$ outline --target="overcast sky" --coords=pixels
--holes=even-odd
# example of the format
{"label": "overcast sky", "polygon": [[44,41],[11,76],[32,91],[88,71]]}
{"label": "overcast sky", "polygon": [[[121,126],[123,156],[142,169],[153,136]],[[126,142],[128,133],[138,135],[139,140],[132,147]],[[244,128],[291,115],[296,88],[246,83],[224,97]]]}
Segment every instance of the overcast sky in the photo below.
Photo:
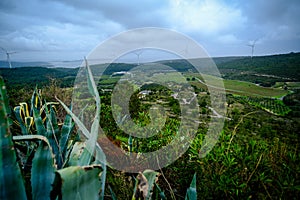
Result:
{"label": "overcast sky", "polygon": [[[300,28],[299,24],[300,14],[300,0],[294,0],[211,0],[93,0],[89,1],[72,0],[0,0],[0,46],[10,52],[14,51],[18,52],[10,56],[13,61],[45,61],[78,60],[83,58],[100,43],[114,35],[133,28],[154,27],[169,28],[185,34],[195,40],[204,47],[210,56],[224,56],[251,55],[251,47],[247,46],[257,39],[254,55],[262,55],[295,52],[300,51]],[[6,54],[0,53],[0,60],[6,60]]]}

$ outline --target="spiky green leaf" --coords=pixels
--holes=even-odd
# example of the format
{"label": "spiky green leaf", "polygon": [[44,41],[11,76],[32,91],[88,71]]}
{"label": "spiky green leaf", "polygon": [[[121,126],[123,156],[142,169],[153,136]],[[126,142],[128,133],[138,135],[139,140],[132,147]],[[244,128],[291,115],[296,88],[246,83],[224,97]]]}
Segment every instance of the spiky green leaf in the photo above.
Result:
{"label": "spiky green leaf", "polygon": [[101,165],[93,165],[89,166],[83,166],[85,167],[77,166],[73,166],[59,170],[57,170],[54,184],[54,188],[51,194],[51,199],[56,199],[58,196],[58,199],[99,199],[99,193],[101,185],[100,174],[102,170]]}
{"label": "spiky green leaf", "polygon": [[24,123],[22,119],[21,112],[21,106],[18,106],[14,107],[14,114],[17,120],[19,125],[20,125],[21,131],[23,135],[29,134],[25,124]]}
{"label": "spiky green leaf", "polygon": [[31,106],[30,115],[32,116],[34,111],[33,108],[35,108],[39,111],[42,107],[42,103],[43,105],[40,94],[37,88],[38,87],[36,87],[32,95],[31,100]]}
{"label": "spiky green leaf", "polygon": [[97,164],[101,164],[103,170],[101,174],[101,190],[99,200],[103,200],[104,198],[105,186],[106,178],[107,168],[106,161],[106,157],[104,153],[100,147],[101,146],[97,145],[96,152],[96,158],[95,163]]}
{"label": "spiky green leaf", "polygon": [[68,113],[65,118],[64,123],[61,129],[61,136],[59,142],[61,153],[62,156],[59,158],[58,162],[58,166],[62,166],[64,162],[65,162],[67,149],[68,141],[74,126],[74,124],[70,115]]}
{"label": "spiky green leaf", "polygon": [[196,185],[196,172],[193,177],[192,181],[189,188],[187,190],[186,197],[185,195],[185,200],[197,200],[197,196]]}
{"label": "spiky green leaf", "polygon": [[164,200],[166,200],[166,197],[163,190],[155,183],[155,185],[158,191],[159,199]]}
{"label": "spiky green leaf", "polygon": [[[54,110],[50,106],[50,110],[49,110],[46,105],[45,109],[46,117],[46,122],[47,134],[46,134],[51,146],[56,159],[57,160],[62,160],[62,156],[58,142],[60,137],[60,131],[58,127],[57,121]],[[61,165],[60,165],[59,164],[58,168],[61,168]],[[60,163],[61,164],[61,161]]]}
{"label": "spiky green leaf", "polygon": [[96,111],[94,119],[92,125],[90,133],[86,143],[86,148],[83,153],[80,159],[81,160],[80,162],[86,165],[90,163],[95,151],[96,145],[97,140],[99,132],[100,114],[100,99],[98,91],[95,83],[92,74],[91,70],[86,59],[85,60],[86,64],[86,68],[88,77],[88,85],[90,93],[94,96],[96,103]]}
{"label": "spiky green leaf", "polygon": [[83,166],[83,164],[79,162],[81,161],[80,158],[84,150],[86,145],[85,142],[75,142],[75,144],[74,144],[68,160],[68,166]]}
{"label": "spiky green leaf", "polygon": [[10,124],[8,116],[10,112],[7,95],[6,94],[6,89],[2,77],[0,77],[0,186],[1,184],[0,191],[0,199],[27,199],[24,186],[23,179],[21,175],[20,169],[16,160],[16,156],[12,139],[12,135],[9,128],[9,124]]}
{"label": "spiky green leaf", "polygon": [[38,135],[42,135],[47,137],[48,139],[49,135],[48,137],[47,132],[45,126],[44,126],[42,118],[41,118],[39,110],[36,108],[34,107],[32,108],[33,112],[34,119],[36,130]]}
{"label": "spiky green leaf", "polygon": [[108,186],[111,194],[111,198],[114,200],[117,200],[116,194],[115,194],[110,186]]}
{"label": "spiky green leaf", "polygon": [[152,198],[152,195],[154,184],[157,182],[159,173],[155,171],[151,170],[146,170],[142,173],[139,173],[137,177],[137,179],[134,190],[134,194],[132,198],[132,200],[135,200],[141,198],[141,199],[145,199],[147,200]]}
{"label": "spiky green leaf", "polygon": [[31,178],[32,190],[32,198],[38,200],[46,199],[48,200],[50,196],[50,193],[52,189],[52,184],[54,180],[56,167],[55,166],[55,161],[54,157],[55,157],[52,153],[51,147],[44,142],[41,142],[34,156],[34,158],[32,164]]}

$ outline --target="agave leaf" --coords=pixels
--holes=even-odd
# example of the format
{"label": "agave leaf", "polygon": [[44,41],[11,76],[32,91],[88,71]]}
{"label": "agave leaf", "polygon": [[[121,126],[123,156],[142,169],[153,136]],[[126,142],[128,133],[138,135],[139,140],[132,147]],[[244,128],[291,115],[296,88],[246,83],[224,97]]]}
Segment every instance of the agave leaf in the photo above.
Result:
{"label": "agave leaf", "polygon": [[62,166],[65,161],[66,157],[67,147],[69,138],[74,126],[74,122],[73,124],[71,116],[67,114],[65,118],[64,123],[61,129],[61,136],[59,142],[61,153],[61,157],[59,157],[58,162],[58,166]]}
{"label": "agave leaf", "polygon": [[[58,140],[59,136],[59,130],[56,117],[54,112],[53,109],[52,110],[50,106],[50,110],[48,110],[47,106],[45,107],[46,119],[47,137],[51,146],[56,159],[57,160],[62,160],[62,156],[61,152],[59,148]],[[58,168],[61,168],[61,165],[60,165],[59,164]],[[61,164],[61,161],[60,163]]]}
{"label": "agave leaf", "polygon": [[[85,126],[79,119],[64,103],[58,99],[57,99],[61,104],[70,116],[71,116],[75,123],[83,134],[86,139],[89,139],[91,134],[90,133]],[[91,163],[89,163],[92,157],[91,151],[88,150],[90,149],[85,149],[84,151],[84,155],[83,155],[79,157],[80,161],[78,161],[78,165],[79,163],[82,167],[84,165],[88,165]]]}
{"label": "agave leaf", "polygon": [[93,156],[88,149],[89,149],[88,146],[86,146],[82,153],[81,157],[79,158],[79,162],[78,162],[80,166],[84,166],[89,164],[91,161],[93,157]]}
{"label": "agave leaf", "polygon": [[0,191],[0,199],[27,199],[23,179],[18,164],[16,161],[16,156],[12,139],[12,135],[9,128],[10,124],[9,116],[11,112],[10,112],[7,95],[6,88],[3,80],[0,76],[0,186],[1,184]]}
{"label": "agave leaf", "polygon": [[155,185],[157,189],[159,192],[159,199],[164,200],[166,200],[166,197],[163,190],[161,190],[161,189],[155,182]]}
{"label": "agave leaf", "polygon": [[45,136],[39,135],[23,135],[19,136],[13,136],[13,140],[16,141],[37,141],[35,140],[39,141],[39,140],[44,142],[45,143],[50,147],[51,147],[51,146],[48,140]]}
{"label": "agave leaf", "polygon": [[41,142],[34,156],[34,158],[32,162],[31,181],[32,187],[32,198],[38,200],[46,199],[48,200],[50,196],[50,193],[52,189],[52,184],[54,180],[56,167],[55,166],[54,157],[55,157],[52,153],[51,147],[44,142]]}
{"label": "agave leaf", "polygon": [[51,199],[56,199],[58,196],[58,199],[91,199],[91,200],[99,198],[99,192],[101,184],[101,181],[99,177],[102,170],[101,165],[92,165],[88,166],[73,166],[58,170],[56,173],[54,184],[54,188],[51,193]]}
{"label": "agave leaf", "polygon": [[25,117],[25,125],[28,130],[29,130],[32,125],[33,125],[33,120],[34,122],[33,117]]}
{"label": "agave leaf", "polygon": [[29,113],[29,111],[28,106],[26,102],[21,102],[23,103],[20,103],[22,114],[23,112],[24,117],[26,117],[30,116]]}
{"label": "agave leaf", "polygon": [[[92,93],[94,96],[96,101],[97,111],[96,109],[95,119],[93,120],[98,120],[99,123],[100,109],[100,100],[99,93],[98,93],[96,85],[92,76],[92,74],[87,62],[86,58],[85,60],[86,62],[86,66],[88,74],[88,80],[93,88],[92,91],[93,91]],[[56,97],[56,99],[63,107],[72,118],[86,139],[89,139],[90,137],[90,133],[88,130],[79,118],[60,100]],[[95,127],[91,129],[98,129],[99,127],[98,123],[95,123],[95,121],[93,122],[96,124],[92,125],[92,127],[94,126]],[[98,131],[97,134],[98,136]]]}
{"label": "agave leaf", "polygon": [[111,198],[114,200],[117,200],[116,194],[115,194],[110,186],[108,186],[111,194]]}
{"label": "agave leaf", "polygon": [[54,180],[56,167],[55,166],[55,157],[52,153],[51,146],[48,140],[45,136],[37,135],[24,135],[22,136],[13,136],[13,140],[18,141],[26,141],[39,140],[41,141],[39,146],[35,153],[34,158],[32,162],[31,176],[32,194],[32,199],[49,199],[53,181]]}
{"label": "agave leaf", "polygon": [[53,110],[53,107],[55,111],[55,106],[54,105],[60,104],[57,102],[47,102],[43,104],[40,110],[40,114],[42,114],[45,110],[49,110],[48,107],[52,108]]}
{"label": "agave leaf", "polygon": [[99,102],[100,104],[100,99],[97,87],[94,80],[92,73],[87,60],[88,59],[84,58],[85,60],[86,67],[88,79],[87,78],[88,88],[90,92],[95,98],[98,104]]}
{"label": "agave leaf", "polygon": [[85,142],[75,142],[75,144],[74,144],[71,152],[69,158],[68,162],[68,166],[82,166],[84,165],[80,163],[80,158],[85,148],[86,144]]}
{"label": "agave leaf", "polygon": [[95,118],[91,128],[91,131],[90,136],[86,142],[86,147],[83,152],[82,156],[80,158],[80,162],[82,165],[86,165],[90,164],[91,161],[93,157],[95,151],[97,139],[98,138],[99,122],[99,113]]}
{"label": "agave leaf", "polygon": [[25,135],[29,134],[28,131],[28,130],[22,119],[21,110],[21,106],[17,106],[15,107],[14,108],[14,113],[17,120],[21,129],[22,134]]}
{"label": "agave leaf", "polygon": [[92,74],[91,70],[86,59],[85,58],[86,67],[88,78],[88,85],[90,93],[94,96],[96,103],[96,111],[93,123],[92,124],[90,135],[86,143],[86,148],[83,153],[80,162],[86,165],[89,164],[90,164],[92,158],[95,151],[96,144],[99,132],[100,114],[100,99],[98,91],[95,83]]}
{"label": "agave leaf", "polygon": [[100,146],[96,143],[98,135],[98,133],[97,129],[99,129],[99,112],[96,113],[95,121],[93,122],[92,129],[93,133],[92,136],[85,126],[79,119],[62,101],[57,98],[57,99],[67,112],[72,118],[73,119],[75,123],[83,134],[86,139],[92,138],[94,138],[90,140],[90,145],[87,145],[86,150],[84,154],[85,157],[82,162],[86,163],[86,165],[90,164],[88,163],[87,162],[91,160],[92,154],[95,150],[95,147],[99,148],[103,155],[102,156],[104,159],[105,157],[104,153]]}
{"label": "agave leaf", "polygon": [[34,121],[33,117],[29,115],[29,109],[27,103],[23,102],[19,104],[21,105],[19,106],[14,107],[14,114],[18,122],[19,127],[20,126],[22,134],[25,135],[31,134],[30,133],[30,129],[34,122]]}
{"label": "agave leaf", "polygon": [[196,185],[196,172],[193,177],[193,179],[190,185],[190,186],[187,190],[186,197],[185,195],[185,200],[197,200],[197,196]]}
{"label": "agave leaf", "polygon": [[159,173],[155,171],[151,170],[146,170],[142,173],[140,172],[137,177],[136,186],[135,184],[134,193],[132,200],[140,199],[147,199],[145,200],[151,199],[152,195],[153,188],[155,183],[157,182]]}
{"label": "agave leaf", "polygon": [[[86,67],[88,74],[88,78],[89,88],[96,101],[96,111],[95,115],[91,129],[91,131],[89,134],[88,140],[86,142],[86,146],[79,160],[79,164],[82,165],[90,164],[92,157],[93,159],[94,152],[96,155],[96,159],[95,163],[99,163],[103,166],[103,171],[101,175],[102,184],[101,189],[100,199],[104,199],[105,182],[106,178],[106,157],[103,151],[97,142],[99,132],[100,124],[100,99],[98,91],[92,75],[91,71],[87,62],[85,59],[86,63]],[[80,130],[84,132],[84,129]],[[75,122],[76,123],[75,119],[73,118]]]}
{"label": "agave leaf", "polygon": [[155,171],[151,170],[145,170],[143,173],[143,175],[147,178],[149,186],[148,191],[147,199],[151,199],[152,194],[151,191],[153,191],[154,183],[156,183],[157,182],[159,173]]}
{"label": "agave leaf", "polygon": [[101,175],[101,179],[102,181],[100,199],[104,199],[104,193],[106,174],[106,157],[103,151],[97,142],[99,132],[100,108],[100,99],[99,94],[90,69],[86,60],[86,66],[88,74],[88,82],[90,90],[92,94],[95,98],[96,104],[96,111],[94,120],[91,128],[91,132],[88,131],[88,130],[82,122],[63,102],[56,98],[61,104],[67,112],[72,118],[79,129],[87,140],[86,145],[86,147],[83,152],[83,155],[80,156],[80,162],[81,164],[90,162],[93,155],[96,149],[96,163],[99,162],[101,163],[103,169],[103,173]]}
{"label": "agave leaf", "polygon": [[93,91],[92,93],[95,99],[96,103],[96,111],[93,123],[91,129],[91,136],[87,142],[87,148],[89,148],[88,151],[92,153],[96,150],[96,162],[100,162],[102,164],[103,170],[101,177],[102,182],[101,189],[100,200],[104,199],[105,182],[106,178],[106,157],[102,149],[97,142],[99,132],[100,124],[100,104],[101,106],[100,98],[97,87],[94,80],[91,70],[86,59],[85,58],[87,73],[88,71],[88,77],[89,89]]}
{"label": "agave leaf", "polygon": [[[83,154],[86,149],[86,142],[75,142],[75,144],[74,144],[68,160],[68,166],[84,166],[81,159],[80,158]],[[102,151],[102,150],[97,144],[96,153],[96,160],[91,164],[101,164],[103,169],[104,173],[106,173],[106,166],[105,159],[106,161],[105,155]]]}
{"label": "agave leaf", "polygon": [[95,163],[97,164],[101,164],[102,166],[103,172],[102,170],[101,177],[101,189],[100,198],[98,199],[103,200],[104,198],[105,187],[106,177],[107,168],[106,161],[106,157],[104,153],[98,144],[97,143],[96,150],[96,158]]}
{"label": "agave leaf", "polygon": [[49,135],[48,137],[46,129],[43,123],[43,121],[37,108],[35,107],[32,108],[33,112],[34,119],[36,130],[38,135],[42,135],[47,137],[48,139],[49,137]]}
{"label": "agave leaf", "polygon": [[53,106],[51,106],[50,109],[50,114],[51,124],[53,128],[55,134],[57,138],[60,138],[60,132],[57,120],[56,113]]}
{"label": "agave leaf", "polygon": [[132,146],[133,140],[131,134],[130,135],[128,139],[128,149],[131,154],[132,152]]}
{"label": "agave leaf", "polygon": [[99,115],[97,115],[96,118],[95,118],[91,128],[91,133],[89,138],[86,142],[86,147],[81,157],[80,158],[81,161],[79,162],[82,163],[83,165],[87,165],[90,164],[90,163],[95,151],[97,139],[98,138],[99,122]]}
{"label": "agave leaf", "polygon": [[37,87],[36,87],[31,98],[31,106],[30,115],[32,116],[34,112],[34,109],[32,108],[37,108],[35,109],[40,110],[42,107],[42,102],[41,97],[38,90],[37,91]]}
{"label": "agave leaf", "polygon": [[89,138],[90,133],[89,132],[87,128],[85,126],[75,114],[60,100],[56,97],[57,101],[61,104],[66,111],[72,118],[75,123],[78,127],[84,136],[85,138]]}

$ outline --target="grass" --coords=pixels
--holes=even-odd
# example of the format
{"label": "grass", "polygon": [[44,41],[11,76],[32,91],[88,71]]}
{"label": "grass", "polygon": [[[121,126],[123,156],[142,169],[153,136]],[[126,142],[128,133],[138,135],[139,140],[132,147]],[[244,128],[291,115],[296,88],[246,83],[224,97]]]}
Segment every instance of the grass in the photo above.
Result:
{"label": "grass", "polygon": [[289,92],[285,90],[281,89],[265,87],[262,87],[249,82],[240,81],[234,80],[224,80],[224,84],[227,92],[229,93],[242,95],[246,96],[259,97],[273,97],[278,98],[287,95]]}
{"label": "grass", "polygon": [[[227,93],[230,94],[235,94],[244,96],[257,97],[275,98],[279,98],[288,94],[290,92],[289,91],[278,88],[264,87],[248,82],[235,80],[231,80],[223,79],[224,86]],[[203,82],[203,78],[211,85],[215,86],[215,88],[219,87],[221,86],[216,85],[219,79],[219,78],[209,75],[203,75],[203,77],[199,74],[190,73],[186,73],[185,76],[191,79],[194,77],[201,79]],[[205,90],[206,86],[198,81],[194,81],[191,83],[199,88],[203,88]]]}
{"label": "grass", "polygon": [[[228,80],[224,79],[223,81],[225,88],[226,92],[230,94],[235,94],[245,96],[256,97],[275,98],[279,98],[288,94],[289,91],[279,88],[263,87],[249,82],[234,80]],[[184,78],[190,78],[191,81],[193,76],[202,80],[204,76],[206,82],[215,87],[215,88],[222,87],[220,84],[220,79],[216,77],[208,75],[203,75],[203,77],[199,74],[191,73],[186,73],[182,75],[177,72],[171,72],[167,73],[157,73],[148,78],[146,75],[145,80],[149,79],[149,81],[158,82],[158,83],[169,82],[183,83],[187,80]],[[106,76],[101,78],[100,85],[115,84],[120,78]],[[192,81],[192,84],[199,88],[206,89],[207,87],[203,84],[196,80],[197,81]],[[296,87],[300,86],[299,82],[295,83],[287,83],[289,87]],[[143,76],[142,72],[139,76]],[[279,83],[276,85],[280,85]]]}
{"label": "grass", "polygon": [[289,88],[293,89],[300,88],[300,82],[276,82],[275,86],[273,87],[278,88],[280,88],[285,86],[285,85]]}

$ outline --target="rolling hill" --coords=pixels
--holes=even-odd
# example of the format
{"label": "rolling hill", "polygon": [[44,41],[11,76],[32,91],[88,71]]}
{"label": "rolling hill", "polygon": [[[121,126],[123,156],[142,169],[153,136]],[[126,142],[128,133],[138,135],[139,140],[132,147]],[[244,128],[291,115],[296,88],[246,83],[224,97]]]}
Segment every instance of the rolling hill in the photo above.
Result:
{"label": "rolling hill", "polygon": [[[252,59],[249,57],[217,57],[213,59],[224,79],[246,81],[262,85],[263,86],[270,86],[275,85],[276,82],[300,82],[300,53],[290,53],[288,54],[252,57]],[[49,81],[49,78],[61,79],[65,84],[72,82],[75,78],[79,68],[55,68],[49,63],[36,62],[28,63],[22,63],[12,62],[13,66],[17,66],[12,69],[4,68],[0,68],[0,74],[7,81],[9,85],[13,84],[17,85],[24,84],[43,84]],[[169,66],[180,72],[195,71],[192,65],[187,60],[179,59],[177,60],[165,60],[157,62],[157,63]],[[119,71],[127,71],[136,66],[136,64],[114,63],[108,67],[104,73],[105,74],[109,75]],[[200,63],[204,73],[209,70],[210,64],[207,59],[198,59],[197,62]],[[8,63],[0,60],[0,66]],[[30,67],[16,67],[18,66],[23,66],[31,65]]]}

